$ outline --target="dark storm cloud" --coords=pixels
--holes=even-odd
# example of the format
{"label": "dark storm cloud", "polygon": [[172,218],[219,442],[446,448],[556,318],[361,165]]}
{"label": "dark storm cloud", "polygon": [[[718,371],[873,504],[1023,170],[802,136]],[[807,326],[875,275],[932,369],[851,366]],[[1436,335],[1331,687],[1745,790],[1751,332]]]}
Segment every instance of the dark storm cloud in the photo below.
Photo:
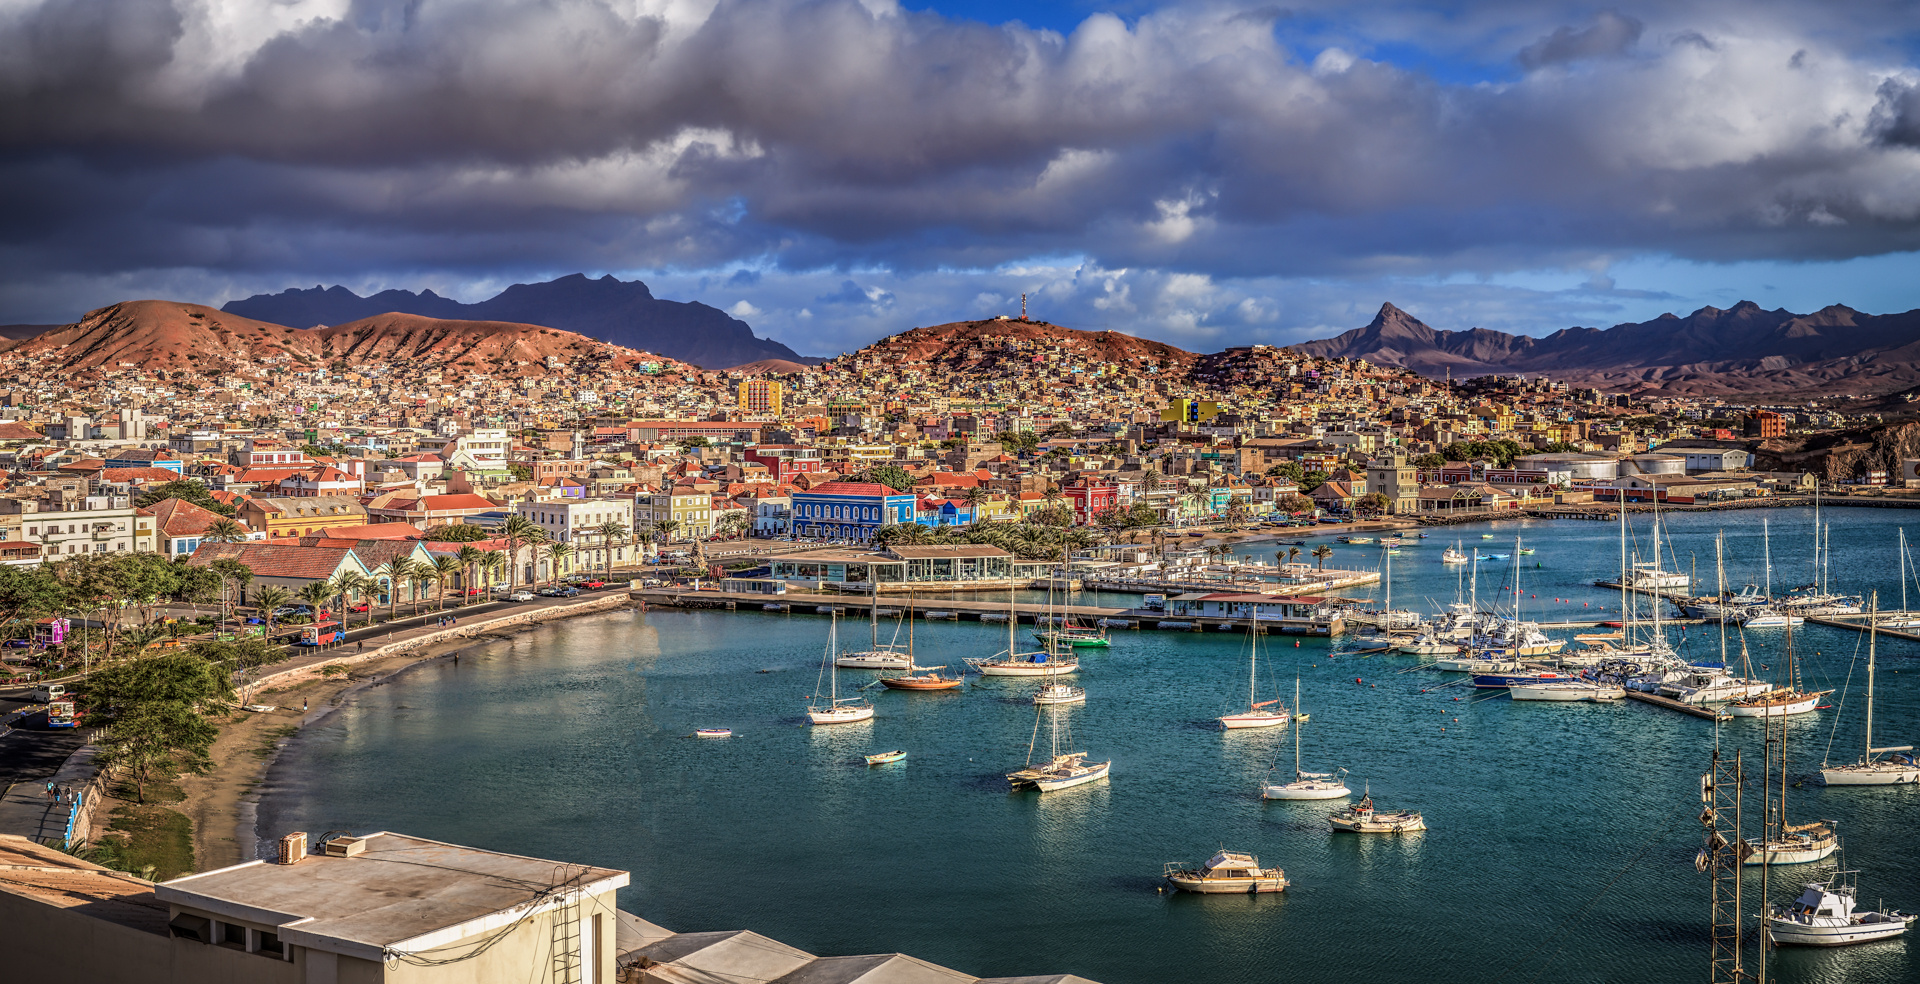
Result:
{"label": "dark storm cloud", "polygon": [[1613,11],[1605,11],[1598,15],[1591,24],[1581,28],[1561,27],[1548,36],[1521,50],[1517,57],[1521,65],[1529,69],[1598,57],[1618,55],[1627,51],[1640,38],[1644,26],[1640,21]]}
{"label": "dark storm cloud", "polygon": [[[1104,265],[1235,276],[1274,274],[1368,276],[1480,273],[1654,251],[1704,259],[1841,257],[1920,247],[1911,68],[1873,45],[1914,24],[1911,6],[1707,2],[1595,15],[1539,3],[1380,4],[1355,22],[1335,3],[1174,7],[1128,21],[1096,14],[1068,35],[904,11],[883,0],[287,0],[42,0],[0,9],[0,259],[16,277],[152,269],[297,273],[301,282],[358,271],[778,267],[985,268],[1037,255],[1090,254]],[[1369,57],[1371,39],[1532,69],[1579,64],[1476,85],[1453,83]],[[1634,47],[1643,35],[1703,41]]]}

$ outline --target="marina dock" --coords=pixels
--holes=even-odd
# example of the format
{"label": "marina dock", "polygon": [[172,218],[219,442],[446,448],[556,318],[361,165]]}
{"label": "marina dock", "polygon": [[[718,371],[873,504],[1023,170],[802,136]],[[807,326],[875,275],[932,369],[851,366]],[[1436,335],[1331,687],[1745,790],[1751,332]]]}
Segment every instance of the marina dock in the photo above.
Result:
{"label": "marina dock", "polygon": [[1625,693],[1626,698],[1661,707],[1708,720],[1731,720],[1731,715],[1724,712],[1682,702],[1654,694],[1628,689]]}
{"label": "marina dock", "polygon": [[[655,607],[783,612],[794,614],[825,614],[835,611],[850,617],[865,618],[877,606],[886,618],[905,610],[899,598],[824,594],[767,594],[660,587],[630,591],[631,599]],[[1244,616],[1178,615],[1155,611],[1084,605],[1055,606],[1051,609],[1056,617],[1073,617],[1088,623],[1105,622],[1108,627],[1170,631],[1245,631],[1253,620]],[[949,599],[929,600],[916,616],[932,611],[950,613],[953,619],[993,622],[1005,619],[1010,612],[1007,603]],[[1338,636],[1346,632],[1346,621],[1337,617],[1330,621],[1262,617],[1256,620],[1264,634]],[[1023,603],[1012,605],[1014,619],[1037,625],[1050,611],[1045,604]]]}
{"label": "marina dock", "polygon": [[[1843,616],[1805,616],[1807,622],[1829,627],[1842,628],[1864,633],[1869,629],[1864,620],[1868,616],[1864,613],[1859,615]],[[1920,641],[1920,635],[1910,631],[1880,627],[1875,630],[1878,635],[1913,641]],[[1891,613],[1882,612],[1883,617]]]}

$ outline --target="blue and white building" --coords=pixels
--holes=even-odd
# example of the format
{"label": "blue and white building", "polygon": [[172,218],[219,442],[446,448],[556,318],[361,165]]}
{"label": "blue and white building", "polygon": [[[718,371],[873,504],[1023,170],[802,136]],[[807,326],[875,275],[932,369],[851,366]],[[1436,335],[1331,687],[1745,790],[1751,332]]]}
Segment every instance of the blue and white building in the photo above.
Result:
{"label": "blue and white building", "polygon": [[791,527],[795,536],[822,539],[846,539],[863,542],[869,541],[880,528],[890,525],[915,522],[917,501],[914,494],[898,492],[878,483],[830,482],[792,495]]}

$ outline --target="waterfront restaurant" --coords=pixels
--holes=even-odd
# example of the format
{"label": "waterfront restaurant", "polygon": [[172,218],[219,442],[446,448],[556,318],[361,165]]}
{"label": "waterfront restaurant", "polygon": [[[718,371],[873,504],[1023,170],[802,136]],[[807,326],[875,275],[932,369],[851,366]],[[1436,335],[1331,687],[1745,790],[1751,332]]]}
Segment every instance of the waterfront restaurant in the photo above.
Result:
{"label": "waterfront restaurant", "polygon": [[769,558],[769,578],[812,587],[833,587],[864,592],[877,583],[884,590],[913,584],[931,584],[957,588],[1005,588],[1009,583],[1022,584],[1047,576],[1054,562],[1046,560],[1024,560],[991,545],[958,544],[950,545],[898,545],[876,552],[845,550],[817,550]]}
{"label": "waterfront restaurant", "polygon": [[1181,594],[1168,599],[1166,612],[1170,616],[1241,618],[1251,617],[1260,620],[1328,621],[1332,614],[1326,607],[1328,598],[1313,596],[1280,596],[1255,593],[1227,592]]}

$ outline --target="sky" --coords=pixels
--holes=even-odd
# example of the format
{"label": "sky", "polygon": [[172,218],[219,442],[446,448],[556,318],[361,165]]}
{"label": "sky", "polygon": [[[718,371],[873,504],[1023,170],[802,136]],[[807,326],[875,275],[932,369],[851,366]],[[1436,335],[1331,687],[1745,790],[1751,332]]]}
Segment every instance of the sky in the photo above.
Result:
{"label": "sky", "polygon": [[645,280],[659,297],[712,303],[804,354],[836,354],[909,327],[1020,311],[1072,327],[1124,331],[1195,349],[1304,341],[1364,325],[1388,301],[1440,328],[1543,333],[1574,325],[1603,326],[1746,300],[1802,312],[1839,302],[1871,313],[1920,309],[1920,5],[1907,0],[1687,0],[1593,5],[1556,0],[1027,3],[977,0],[0,0],[0,323],[63,323],[113,301],[152,297],[208,303],[296,286],[427,289],[472,302],[509,285],[576,272]]}

